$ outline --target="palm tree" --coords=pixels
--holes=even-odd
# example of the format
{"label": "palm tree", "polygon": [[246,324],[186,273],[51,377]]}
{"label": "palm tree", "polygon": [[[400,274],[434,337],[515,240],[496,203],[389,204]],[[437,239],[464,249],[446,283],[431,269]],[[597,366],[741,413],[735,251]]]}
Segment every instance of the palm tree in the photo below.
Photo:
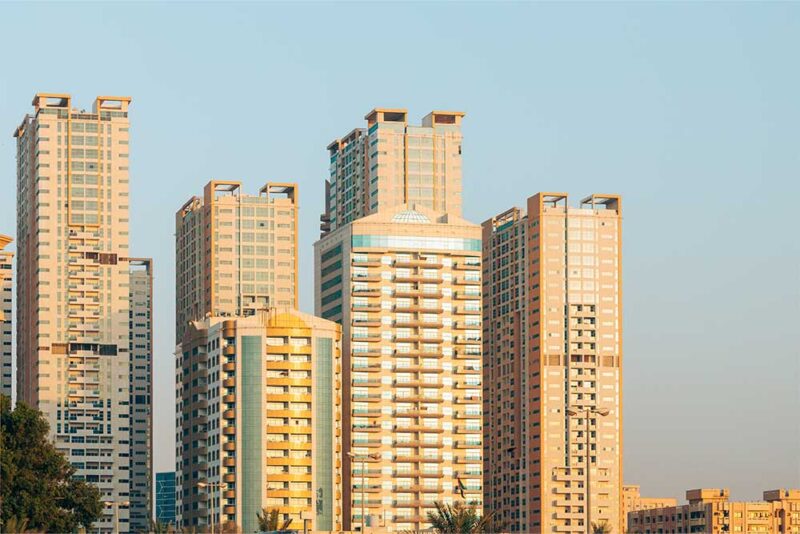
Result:
{"label": "palm tree", "polygon": [[452,505],[435,502],[436,512],[428,512],[428,520],[431,524],[433,530],[438,534],[473,534],[488,533],[493,531],[492,524],[493,512],[483,516],[479,515],[473,506],[466,506],[461,500]]}
{"label": "palm tree", "polygon": [[165,523],[159,520],[153,520],[151,519],[149,523],[149,528],[147,532],[150,534],[175,534],[175,526],[171,523]]}
{"label": "palm tree", "polygon": [[609,524],[607,520],[604,519],[596,522],[594,521],[591,522],[591,526],[593,534],[609,534],[613,531],[613,527]]}
{"label": "palm tree", "polygon": [[10,517],[5,523],[2,527],[2,532],[12,534],[20,534],[24,533],[33,532],[33,531],[27,529],[29,521],[27,518]]}
{"label": "palm tree", "polygon": [[275,509],[268,510],[264,507],[261,512],[257,514],[259,530],[263,532],[268,531],[276,531],[279,527],[279,511]]}

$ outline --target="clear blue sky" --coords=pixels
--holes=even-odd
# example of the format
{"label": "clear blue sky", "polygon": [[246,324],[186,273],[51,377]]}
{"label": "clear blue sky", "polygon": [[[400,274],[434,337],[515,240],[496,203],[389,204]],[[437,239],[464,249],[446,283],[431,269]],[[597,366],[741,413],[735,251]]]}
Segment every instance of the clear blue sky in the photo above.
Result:
{"label": "clear blue sky", "polygon": [[28,111],[34,92],[71,92],[77,105],[89,108],[96,95],[131,95],[132,254],[154,257],[156,270],[155,456],[157,470],[173,469],[173,213],[211,178],[242,179],[251,193],[268,180],[300,182],[302,308],[312,311],[312,255],[327,168],[326,144],[362,124],[362,116],[374,106],[407,107],[415,121],[432,109],[466,110],[464,126],[464,201],[466,217],[477,223],[541,190],[567,191],[577,198],[596,191],[624,195],[625,409],[625,478],[648,494],[680,496],[689,487],[730,486],[735,497],[756,499],[763,489],[800,485],[800,309],[800,243],[795,203],[800,199],[800,3],[665,3],[629,4],[394,4],[62,4],[0,4],[0,217],[0,232],[14,234],[15,145],[10,133]]}

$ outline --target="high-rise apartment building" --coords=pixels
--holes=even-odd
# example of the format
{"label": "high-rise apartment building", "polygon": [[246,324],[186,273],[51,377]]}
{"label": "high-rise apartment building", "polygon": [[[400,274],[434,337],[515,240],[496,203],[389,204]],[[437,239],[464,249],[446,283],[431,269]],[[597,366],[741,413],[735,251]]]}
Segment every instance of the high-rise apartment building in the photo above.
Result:
{"label": "high-rise apartment building", "polygon": [[91,111],[73,108],[70,94],[37,94],[33,100],[34,115],[27,115],[14,134],[17,139],[17,255],[18,259],[17,310],[18,398],[44,412],[55,446],[66,455],[76,470],[75,476],[98,486],[103,500],[111,502],[96,527],[110,532],[116,512],[120,531],[130,531],[128,503],[131,497],[130,390],[131,353],[129,247],[129,97],[98,96]]}
{"label": "high-rise apartment building", "polygon": [[3,250],[13,239],[8,236],[0,234],[0,393],[10,398],[12,397],[13,376],[12,357],[12,310],[13,252]]}
{"label": "high-rise apartment building", "polygon": [[673,498],[653,497],[642,497],[640,491],[640,486],[636,485],[624,485],[622,491],[622,502],[623,506],[622,515],[622,519],[623,527],[621,533],[628,533],[627,517],[630,512],[660,508],[667,508],[677,506],[677,499]]}
{"label": "high-rise apartment building", "polygon": [[363,525],[384,533],[428,528],[427,512],[434,510],[434,502],[468,501],[482,511],[481,318],[481,276],[480,227],[451,214],[416,206],[398,205],[384,208],[334,229],[315,244],[315,313],[343,324],[343,364],[344,530],[358,530]]}
{"label": "high-rise apartment building", "polygon": [[748,534],[752,533],[773,534],[800,534],[800,489],[780,489],[763,491],[763,501],[747,502],[729,500],[729,489],[696,489],[685,492],[688,504],[654,508],[648,508],[630,512],[628,516],[628,531],[632,534],[675,534],[690,533],[727,534]]}
{"label": "high-rise apartment building", "polygon": [[610,523],[614,532],[621,532],[622,450],[622,365],[621,199],[614,195],[593,195],[581,201],[579,208],[569,206],[566,193],[540,193],[528,199],[526,211],[513,208],[483,223],[484,487],[485,503],[512,532],[585,532],[589,521]]}
{"label": "high-rise apartment building", "polygon": [[290,528],[302,531],[304,524],[312,531],[341,531],[341,377],[340,326],[335,323],[289,309],[269,309],[244,318],[212,317],[191,323],[177,349],[177,448],[176,453],[177,521],[180,526],[206,528],[212,525],[236,525],[243,532],[258,531],[257,516],[264,508],[278,510],[282,523],[291,519]]}
{"label": "high-rise apartment building", "polygon": [[146,532],[150,529],[152,481],[152,355],[153,280],[152,258],[130,258],[128,262],[129,268],[129,298],[130,304],[129,317],[130,339],[130,403],[129,407],[131,460],[130,471],[130,520],[131,530],[135,532]]}
{"label": "high-rise apartment building", "polygon": [[404,204],[413,205],[461,217],[461,193],[462,187],[461,150],[462,139],[461,128],[462,112],[434,111],[424,117],[421,126],[408,125],[406,109],[377,108],[366,115],[367,128],[357,128],[328,146],[330,161],[330,177],[326,184],[326,209],[321,218],[323,235],[361,217]]}
{"label": "high-rise apartment building", "polygon": [[214,180],[205,185],[203,197],[191,197],[176,214],[176,342],[180,343],[190,321],[200,320],[207,316],[243,316],[272,307],[298,308],[297,275],[297,222],[298,192],[296,184],[268,183],[261,188],[258,195],[243,195],[240,182]]}

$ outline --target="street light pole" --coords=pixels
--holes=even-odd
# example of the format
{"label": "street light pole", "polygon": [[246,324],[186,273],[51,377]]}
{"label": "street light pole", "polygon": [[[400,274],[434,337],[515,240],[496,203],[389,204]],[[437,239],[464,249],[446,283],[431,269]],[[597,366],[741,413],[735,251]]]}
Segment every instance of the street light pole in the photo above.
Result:
{"label": "street light pole", "polygon": [[586,528],[587,534],[592,534],[591,525],[591,453],[590,449],[591,445],[590,432],[590,415],[594,414],[605,417],[611,412],[607,409],[588,408],[581,410],[566,409],[566,414],[572,417],[583,415],[586,419],[586,433],[585,437],[586,457],[585,471],[586,483]]}
{"label": "street light pole", "polygon": [[118,502],[116,501],[104,501],[103,504],[107,507],[111,507],[113,511],[114,523],[114,533],[117,534],[119,533],[119,519],[118,514],[119,510],[119,506],[129,506],[131,502],[127,501]]}
{"label": "street light pole", "polygon": [[360,490],[361,512],[361,534],[364,534],[365,528],[365,471],[366,459],[377,459],[381,456],[377,453],[358,456],[351,451],[346,454],[354,460],[361,459],[361,486]]}
{"label": "street light pole", "polygon": [[209,513],[210,517],[210,534],[214,534],[214,489],[218,489],[219,505],[218,516],[220,523],[220,534],[221,534],[223,529],[222,524],[223,507],[222,498],[222,490],[227,487],[227,484],[223,482],[198,482],[197,485],[200,488],[208,488],[210,499]]}

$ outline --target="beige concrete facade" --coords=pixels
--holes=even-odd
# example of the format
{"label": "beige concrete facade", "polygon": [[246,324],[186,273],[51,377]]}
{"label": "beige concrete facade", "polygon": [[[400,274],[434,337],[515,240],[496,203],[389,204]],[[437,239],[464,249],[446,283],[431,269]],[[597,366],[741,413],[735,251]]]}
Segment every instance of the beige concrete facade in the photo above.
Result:
{"label": "beige concrete facade", "polygon": [[367,128],[357,128],[342,138],[334,140],[328,147],[330,162],[330,177],[326,184],[326,209],[321,218],[322,235],[359,218],[385,209],[407,204],[461,217],[462,170],[461,165],[462,140],[461,125],[464,112],[433,111],[424,117],[420,126],[408,125],[407,109],[377,108],[366,114]]}
{"label": "beige concrete facade", "polygon": [[297,238],[298,190],[296,184],[282,183],[268,183],[261,188],[258,195],[243,195],[240,182],[213,180],[205,186],[203,197],[191,197],[176,214],[176,342],[180,342],[190,321],[203,319],[206,315],[237,317],[272,307],[298,308],[297,273]]}
{"label": "beige concrete facade", "polygon": [[757,502],[738,502],[729,500],[729,491],[725,489],[696,489],[685,492],[688,504],[668,507],[646,509],[630,512],[628,516],[628,532],[632,534],[680,534],[697,532],[711,534],[761,533],[778,534],[789,534],[800,533],[800,489],[781,489],[764,491],[763,496],[764,500]]}
{"label": "beige concrete facade", "polygon": [[13,276],[13,253],[3,249],[13,241],[11,237],[0,234],[0,393],[12,398],[13,380],[12,351],[12,298]]}
{"label": "beige concrete facade", "polygon": [[[566,193],[540,193],[528,199],[527,211],[513,208],[483,223],[484,457],[484,495],[487,509],[493,510],[512,532],[586,532],[588,522],[608,521],[614,532],[621,532],[622,452],[622,367],[621,199],[614,195],[591,195],[577,207],[569,207]],[[587,455],[591,461],[587,472]]]}
{"label": "beige concrete facade", "polygon": [[[238,318],[214,317],[192,322],[177,349],[177,447],[176,476],[178,525],[207,531],[210,523],[236,524],[242,533],[258,531],[256,516],[263,508],[279,510],[281,521],[291,520],[290,528],[303,531],[303,515],[309,519],[306,526],[315,532],[338,531],[342,529],[341,422],[341,327],[335,323],[289,309],[273,309]],[[197,483],[211,483],[215,488],[199,487]]]}
{"label": "beige concrete facade", "polygon": [[[14,134],[17,139],[17,246],[18,268],[17,299],[17,398],[43,411],[56,447],[66,454],[76,470],[76,477],[98,485],[103,500],[117,503],[120,531],[130,530],[128,503],[130,495],[132,457],[129,436],[130,365],[129,238],[129,97],[97,97],[91,112],[74,108],[69,94],[39,94],[33,99],[34,115],[27,115]],[[96,526],[103,531],[111,531],[115,507],[109,506]]]}
{"label": "beige concrete facade", "polygon": [[128,262],[129,267],[130,335],[130,403],[129,408],[131,457],[130,476],[131,481],[130,500],[130,520],[131,530],[135,532],[147,532],[150,527],[149,521],[152,515],[152,408],[152,367],[153,349],[152,342],[153,320],[153,263],[151,258],[130,258]]}
{"label": "beige concrete facade", "polygon": [[427,512],[433,510],[433,501],[448,502],[465,499],[482,511],[481,312],[480,227],[455,216],[420,207],[404,205],[384,208],[332,231],[315,244],[315,313],[343,325],[343,364],[344,530],[360,530],[363,516],[365,527],[382,533],[428,528]]}
{"label": "beige concrete facade", "polygon": [[677,499],[673,498],[664,498],[642,497],[640,491],[640,486],[636,485],[624,485],[622,490],[623,498],[623,507],[622,518],[623,524],[622,533],[628,533],[627,519],[630,512],[660,508],[677,507]]}

